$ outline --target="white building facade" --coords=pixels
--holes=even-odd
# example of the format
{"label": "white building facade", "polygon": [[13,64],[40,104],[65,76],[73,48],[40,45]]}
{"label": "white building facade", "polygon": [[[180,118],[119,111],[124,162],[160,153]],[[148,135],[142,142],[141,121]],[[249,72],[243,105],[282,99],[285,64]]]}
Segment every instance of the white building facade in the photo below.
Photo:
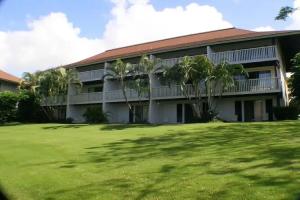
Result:
{"label": "white building facade", "polygon": [[[273,120],[273,107],[288,105],[288,93],[286,72],[291,68],[289,60],[294,56],[300,46],[300,31],[269,32],[254,32],[234,28],[179,37],[111,50],[76,63],[66,66],[76,69],[83,86],[79,91],[74,85],[70,85],[66,102],[66,118],[73,118],[76,123],[84,122],[83,114],[88,107],[98,105],[104,112],[108,113],[110,123],[139,123],[143,122],[156,123],[187,123],[191,121],[192,110],[188,100],[177,85],[166,86],[160,80],[161,72],[151,74],[151,86],[152,90],[151,97],[138,95],[134,89],[126,89],[127,98],[134,107],[134,111],[139,116],[130,113],[122,93],[120,82],[105,76],[117,59],[121,59],[125,62],[137,64],[143,54],[147,54],[153,59],[159,59],[157,66],[171,67],[178,63],[182,57],[187,56],[206,55],[215,65],[225,60],[232,64],[242,64],[248,73],[249,77],[238,77],[235,86],[225,91],[220,98],[216,98],[215,107],[219,118],[225,121],[264,121]],[[53,104],[60,101],[53,100]]]}

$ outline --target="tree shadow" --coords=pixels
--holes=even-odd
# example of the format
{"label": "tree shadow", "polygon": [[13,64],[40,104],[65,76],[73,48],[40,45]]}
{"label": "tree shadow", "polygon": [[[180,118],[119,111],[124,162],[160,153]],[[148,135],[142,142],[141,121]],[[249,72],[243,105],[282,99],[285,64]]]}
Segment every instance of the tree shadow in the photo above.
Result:
{"label": "tree shadow", "polygon": [[0,187],[0,200],[9,200],[8,196],[7,196],[1,186]]}
{"label": "tree shadow", "polygon": [[81,128],[89,125],[83,124],[79,125],[71,124],[69,125],[56,125],[44,127],[41,128],[46,130],[50,129],[51,130],[64,129],[74,128],[76,129]]}
{"label": "tree shadow", "polygon": [[122,130],[134,128],[138,128],[157,127],[162,125],[144,124],[108,124],[100,128],[100,130],[109,131]]}
{"label": "tree shadow", "polygon": [[[299,191],[297,179],[300,179],[300,173],[296,173],[292,176],[289,176],[292,170],[299,172],[300,169],[293,164],[300,163],[300,145],[296,146],[288,143],[299,136],[300,124],[297,122],[279,122],[277,123],[233,124],[218,124],[211,126],[204,126],[199,129],[189,130],[175,131],[169,131],[165,135],[155,136],[144,136],[133,139],[123,139],[115,142],[107,143],[101,146],[95,146],[84,148],[89,151],[86,153],[92,162],[98,163],[99,161],[107,163],[113,163],[114,167],[118,168],[129,167],[134,162],[143,161],[149,159],[171,159],[179,163],[176,165],[162,165],[159,175],[155,176],[155,181],[150,184],[145,185],[144,189],[140,189],[136,199],[142,199],[152,193],[159,193],[159,190],[154,186],[170,179],[170,173],[175,173],[180,176],[187,172],[188,168],[205,170],[205,175],[220,176],[231,175],[242,178],[258,187],[275,187],[281,190],[285,189],[287,194],[296,195]],[[198,156],[203,154],[205,158],[198,163],[187,163],[182,161],[192,156]],[[267,176],[263,173],[258,172],[269,172],[269,170],[277,170],[278,172]],[[106,129],[110,130],[118,130],[113,126]],[[120,129],[132,127],[122,125]],[[215,167],[215,163],[221,163],[219,167]],[[227,191],[219,191],[224,195]],[[221,164],[226,161],[226,165]],[[236,185],[240,185],[237,181]]]}

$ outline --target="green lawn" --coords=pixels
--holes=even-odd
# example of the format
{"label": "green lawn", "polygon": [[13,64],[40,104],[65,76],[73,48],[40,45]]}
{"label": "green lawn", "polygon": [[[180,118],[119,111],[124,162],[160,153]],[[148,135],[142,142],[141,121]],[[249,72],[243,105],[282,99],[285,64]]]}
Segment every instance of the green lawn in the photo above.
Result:
{"label": "green lawn", "polygon": [[53,199],[148,199],[243,199],[259,200],[268,199],[294,199],[299,198],[300,192],[300,122],[272,122],[274,123],[230,124],[218,123],[206,124],[152,126],[134,125],[130,126],[118,125],[64,125],[54,124],[4,126],[0,127],[0,182],[2,189],[12,199],[30,200]]}

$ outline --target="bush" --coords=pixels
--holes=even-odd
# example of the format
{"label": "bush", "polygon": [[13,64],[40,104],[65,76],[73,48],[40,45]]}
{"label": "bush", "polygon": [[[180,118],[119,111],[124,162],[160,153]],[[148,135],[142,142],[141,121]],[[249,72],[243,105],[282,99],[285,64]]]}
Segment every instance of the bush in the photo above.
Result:
{"label": "bush", "polygon": [[96,123],[106,123],[108,121],[107,118],[107,114],[103,113],[102,108],[99,106],[91,106],[93,107],[88,107],[83,115],[87,123],[95,124]]}
{"label": "bush", "polygon": [[19,121],[24,122],[41,122],[46,117],[42,116],[42,114],[40,104],[38,99],[35,94],[29,91],[21,91],[18,106],[17,117]]}
{"label": "bush", "polygon": [[18,99],[19,101],[19,96],[17,93],[9,92],[0,92],[0,123],[4,123],[9,122],[16,120],[17,107]]}
{"label": "bush", "polygon": [[290,106],[286,107],[275,107],[274,110],[274,114],[277,120],[297,120],[299,115],[299,109],[297,107],[293,106]]}

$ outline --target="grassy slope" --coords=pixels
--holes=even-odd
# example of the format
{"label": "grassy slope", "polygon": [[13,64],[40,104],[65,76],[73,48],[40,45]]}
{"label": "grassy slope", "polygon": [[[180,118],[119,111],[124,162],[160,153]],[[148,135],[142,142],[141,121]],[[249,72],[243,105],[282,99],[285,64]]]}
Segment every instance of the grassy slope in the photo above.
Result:
{"label": "grassy slope", "polygon": [[121,126],[49,125],[24,125],[0,127],[0,183],[6,192],[12,197],[18,199],[148,199],[279,199],[295,199],[300,190],[300,122],[275,122],[273,123],[234,124],[205,124],[143,127],[145,126]]}

